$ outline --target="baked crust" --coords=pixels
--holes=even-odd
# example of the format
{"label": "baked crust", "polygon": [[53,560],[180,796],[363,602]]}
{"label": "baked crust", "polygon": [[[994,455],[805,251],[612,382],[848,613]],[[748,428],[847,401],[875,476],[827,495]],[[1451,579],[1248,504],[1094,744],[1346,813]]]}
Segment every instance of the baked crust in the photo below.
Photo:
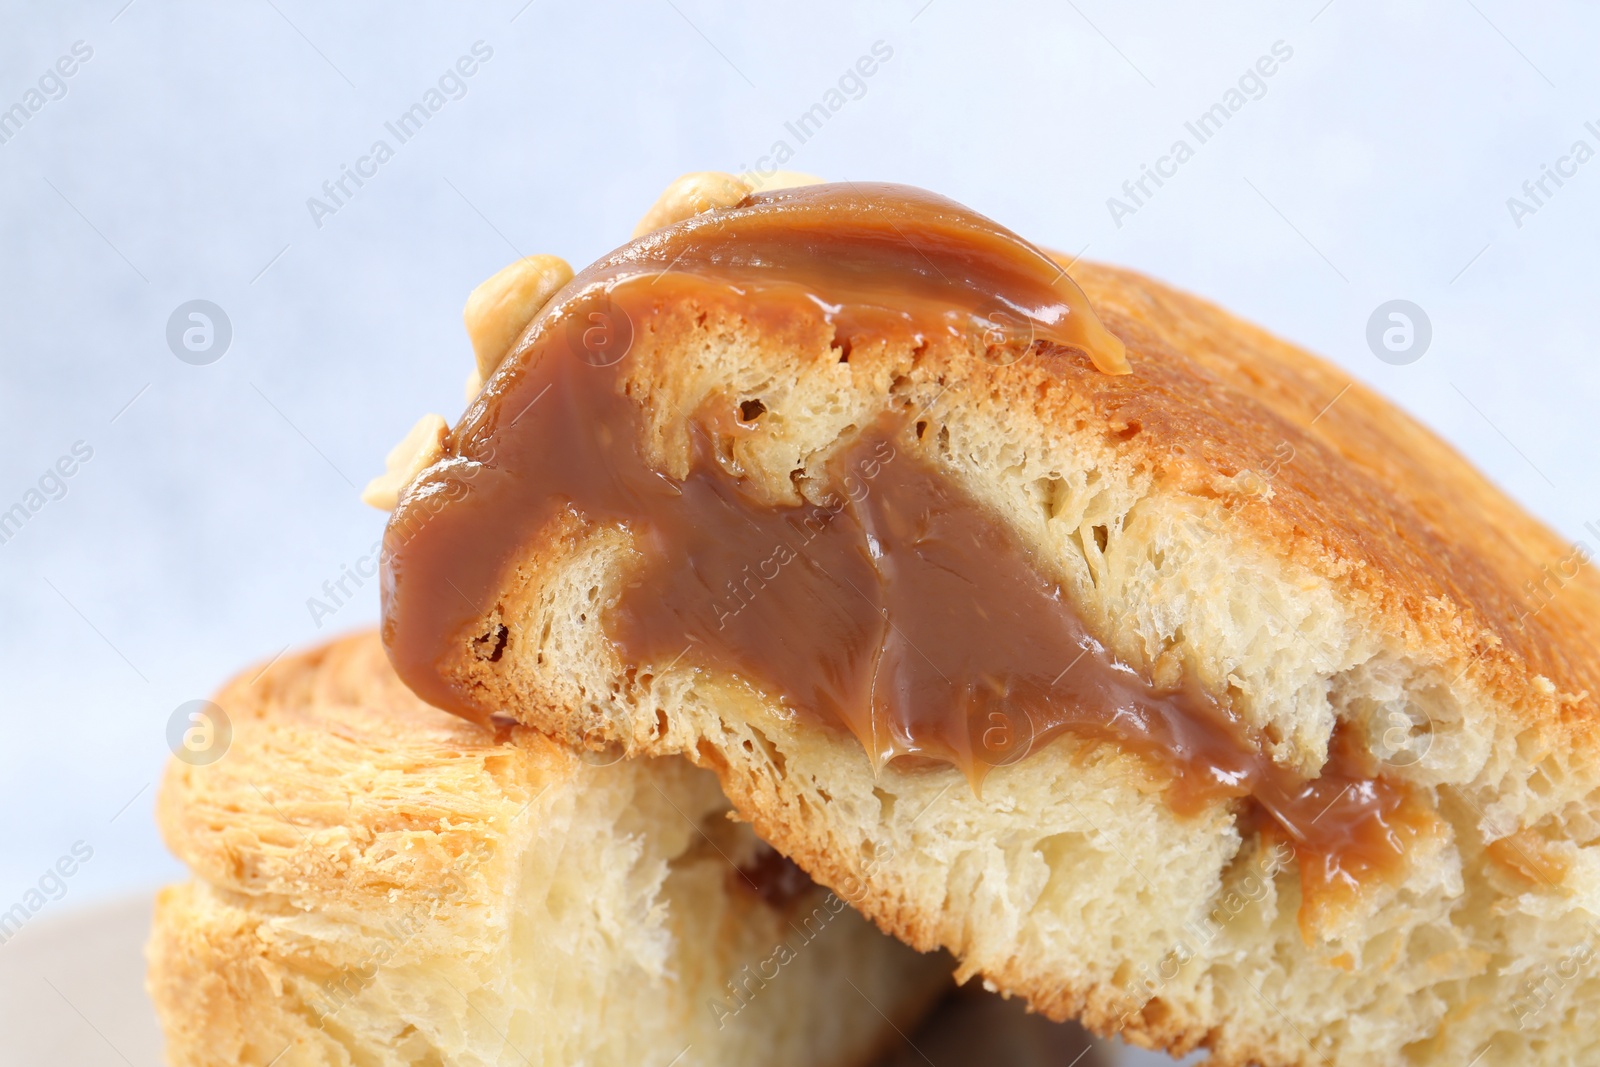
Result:
{"label": "baked crust", "polygon": [[1295,451],[1271,479],[1271,506],[1238,510],[1250,536],[1309,566],[1374,613],[1374,625],[1397,628],[1409,642],[1470,664],[1471,676],[1542,731],[1556,728],[1564,741],[1592,746],[1600,676],[1600,576],[1583,568],[1547,601],[1528,602],[1523,590],[1572,553],[1573,547],[1525,511],[1429,429],[1334,366],[1209,303],[1129,271],[1081,262],[1072,271],[1100,315],[1137,356],[1132,378],[1093,376],[1071,362],[1053,368],[1083,406],[1061,414],[1086,416],[1114,435],[1137,423],[1143,431],[1123,446],[1186,492],[1251,497],[1234,479],[1271,461],[1283,442]]}

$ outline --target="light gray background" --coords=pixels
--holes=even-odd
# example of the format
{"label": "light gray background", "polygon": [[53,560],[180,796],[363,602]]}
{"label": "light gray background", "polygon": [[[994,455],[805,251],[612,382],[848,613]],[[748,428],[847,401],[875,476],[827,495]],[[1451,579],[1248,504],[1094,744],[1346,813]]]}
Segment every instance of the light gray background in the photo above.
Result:
{"label": "light gray background", "polygon": [[[750,166],[779,138],[797,149],[790,166],[834,178],[898,180],[937,189],[1054,248],[1135,267],[1205,296],[1336,361],[1426,421],[1570,539],[1600,517],[1593,410],[1600,391],[1593,350],[1600,160],[1592,160],[1518,227],[1506,201],[1600,122],[1594,7],[1490,0],[1000,4],[958,0],[776,5],[644,0],[635,3],[315,4],[303,1],[10,3],[0,6],[0,110],[16,102],[78,40],[94,55],[0,152],[0,511],[81,439],[95,455],[0,553],[0,911],[79,839],[95,849],[52,914],[176,876],[150,818],[170,713],[249,664],[375,619],[376,587],[317,627],[305,603],[377,539],[383,518],[356,499],[388,448],[426,410],[457,415],[470,356],[459,313],[470,288],[520,253],[553,252],[580,266],[619,243],[665,183],[685,170]],[[358,157],[477,40],[494,56],[349,203],[317,228],[305,202]],[[1116,226],[1105,201],[1161,154],[1278,40],[1294,55],[1150,202]],[[221,304],[234,326],[231,350],[209,367],[180,363],[164,343],[168,314],[193,297]],[[1392,297],[1416,301],[1433,322],[1432,348],[1408,367],[1380,363],[1364,340],[1369,314]],[[894,50],[865,88],[804,145],[784,129],[879,40]]]}

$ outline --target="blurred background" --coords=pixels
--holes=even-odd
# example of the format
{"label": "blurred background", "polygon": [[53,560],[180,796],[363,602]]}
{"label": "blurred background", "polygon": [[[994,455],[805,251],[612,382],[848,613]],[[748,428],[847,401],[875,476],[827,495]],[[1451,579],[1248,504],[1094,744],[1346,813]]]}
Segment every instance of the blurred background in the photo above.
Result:
{"label": "blurred background", "polygon": [[30,920],[40,925],[131,898],[181,874],[153,829],[152,800],[174,712],[249,665],[376,620],[376,582],[328,593],[373,548],[385,516],[359,503],[358,491],[418,415],[459,413],[471,355],[459,314],[472,286],[521,254],[555,253],[580,266],[621,243],[664,185],[685,170],[787,167],[835,179],[903,181],[949,194],[1045,246],[1150,272],[1325,355],[1423,419],[1565,537],[1600,551],[1595,283],[1600,217],[1600,12],[1591,5],[1484,0],[1013,4],[950,0],[733,6],[697,0],[578,4],[508,0],[467,5],[143,0],[40,4],[0,3],[0,464],[0,911],[21,900],[59,858],[87,845],[92,854]]}

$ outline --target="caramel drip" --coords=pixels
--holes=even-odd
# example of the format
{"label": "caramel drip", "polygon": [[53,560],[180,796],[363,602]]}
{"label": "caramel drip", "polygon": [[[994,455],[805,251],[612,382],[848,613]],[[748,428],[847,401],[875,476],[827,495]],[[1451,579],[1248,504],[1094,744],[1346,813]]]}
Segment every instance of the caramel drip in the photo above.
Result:
{"label": "caramel drip", "polygon": [[664,315],[689,305],[773,326],[824,320],[848,343],[952,341],[999,363],[1051,346],[1083,350],[1101,367],[1125,367],[1122,351],[1060,268],[1022,240],[945,200],[889,187],[817,186],[768,196],[655,233],[585,271],[541,318],[452,437],[453,457],[429,469],[407,493],[385,534],[384,639],[399,673],[427,701],[476,719],[493,712],[447,666],[467,648],[495,660],[515,634],[475,632],[515,562],[536,543],[571,544],[577,532],[613,526],[629,532],[638,556],[603,624],[625,667],[654,672],[676,665],[744,679],[807,721],[854,734],[876,762],[905,759],[954,764],[979,781],[985,770],[1022,759],[1065,730],[1142,756],[1181,815],[1225,798],[1248,798],[1300,857],[1305,899],[1332,900],[1400,870],[1404,852],[1430,818],[1402,785],[1371,772],[1357,745],[1337,743],[1321,776],[1308,781],[1271,761],[1263,743],[1229,707],[1194,685],[1163,689],[1118,660],[1088,629],[1059,583],[1012,531],[927,456],[915,412],[899,412],[858,430],[830,457],[818,503],[774,504],[718,446],[731,436],[759,433],[760,408],[717,396],[690,419],[687,473],[671,478],[646,458],[644,407],[625,392],[633,339]]}

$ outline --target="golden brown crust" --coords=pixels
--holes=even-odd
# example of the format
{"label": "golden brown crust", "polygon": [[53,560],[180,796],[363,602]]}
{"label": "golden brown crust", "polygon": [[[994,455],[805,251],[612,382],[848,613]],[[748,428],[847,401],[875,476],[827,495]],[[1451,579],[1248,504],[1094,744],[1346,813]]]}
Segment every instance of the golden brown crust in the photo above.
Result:
{"label": "golden brown crust", "polygon": [[[1271,506],[1240,511],[1257,535],[1328,575],[1417,642],[1452,651],[1533,723],[1555,721],[1586,739],[1592,730],[1600,682],[1600,578],[1586,567],[1541,608],[1521,595],[1526,583],[1567,556],[1572,548],[1503,493],[1435,434],[1336,367],[1204,301],[1123,269],[1079,263],[1073,272],[1100,315],[1133,352],[1134,374],[1127,379],[1095,375],[1074,364],[1057,365],[1070,393],[1112,431],[1138,423],[1143,444],[1127,443],[1196,493],[1226,492],[1217,482],[1268,464],[1283,441],[1294,447],[1293,460],[1280,465],[1271,479]],[[1535,681],[1540,675],[1554,685],[1554,693]]]}
{"label": "golden brown crust", "polygon": [[504,821],[546,785],[571,774],[572,756],[523,729],[518,744],[421,703],[394,675],[373,633],[362,633],[277,661],[261,672],[247,670],[216,696],[233,725],[232,745],[220,761],[202,766],[173,760],[158,795],[157,817],[170,847],[198,877],[231,891],[283,900],[284,905],[308,907],[337,902],[343,906],[401,912],[448,874],[473,887],[504,875],[495,845],[508,829]]}

